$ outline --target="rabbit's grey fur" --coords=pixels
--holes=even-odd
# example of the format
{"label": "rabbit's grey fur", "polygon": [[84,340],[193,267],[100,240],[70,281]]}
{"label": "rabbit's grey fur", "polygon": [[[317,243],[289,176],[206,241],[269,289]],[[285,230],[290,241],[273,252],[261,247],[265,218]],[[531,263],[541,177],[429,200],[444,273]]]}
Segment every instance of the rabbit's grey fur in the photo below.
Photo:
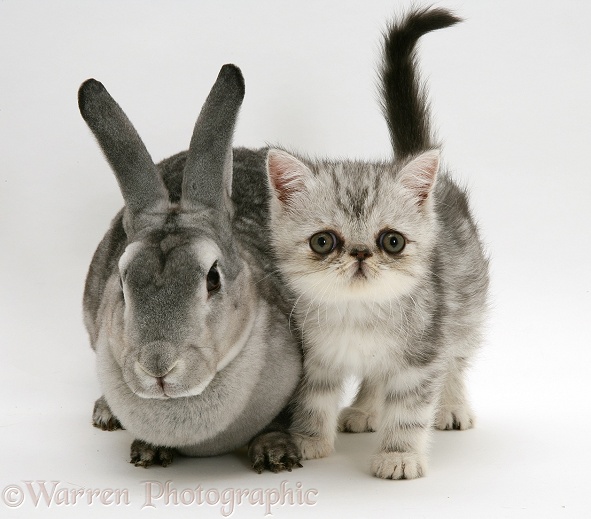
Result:
{"label": "rabbit's grey fur", "polygon": [[[104,395],[95,406],[95,425],[120,423],[140,442],[134,442],[136,460],[142,458],[141,446],[151,449],[173,448],[192,457],[222,454],[245,444],[260,432],[269,436],[251,449],[259,458],[252,463],[260,470],[278,432],[281,444],[287,444],[284,463],[275,463],[270,469],[290,468],[299,460],[297,451],[273,420],[287,404],[301,374],[301,352],[299,342],[288,328],[288,296],[273,267],[267,234],[268,195],[264,151],[231,150],[234,123],[245,91],[240,69],[227,65],[223,67],[196,124],[189,151],[174,156],[155,166],[129,120],[100,83],[90,79],[81,86],[79,96],[80,111],[98,140],[118,179],[126,203],[97,248],[89,269],[84,296],[84,320],[97,356],[98,376]],[[168,449],[160,457],[168,462]]]}

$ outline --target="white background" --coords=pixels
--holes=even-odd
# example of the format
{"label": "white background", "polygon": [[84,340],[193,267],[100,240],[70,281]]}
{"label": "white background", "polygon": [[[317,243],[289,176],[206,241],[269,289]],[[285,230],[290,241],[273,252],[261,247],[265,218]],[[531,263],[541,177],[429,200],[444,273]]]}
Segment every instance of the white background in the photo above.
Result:
{"label": "white background", "polygon": [[[274,0],[197,2],[181,1],[50,1],[0,0],[0,449],[0,491],[28,480],[58,480],[61,489],[129,489],[130,506],[34,504],[27,493],[21,507],[11,509],[0,500],[1,517],[51,517],[155,516],[151,508],[142,509],[146,478],[170,483],[177,488],[275,488],[285,479],[291,489],[316,490],[315,505],[274,506],[273,517],[376,517],[403,518],[591,517],[590,312],[591,93],[591,3],[584,1],[451,1],[439,4],[454,8],[468,20],[462,25],[425,36],[420,51],[422,70],[429,81],[434,117],[445,145],[444,156],[458,180],[470,186],[472,204],[492,259],[492,311],[485,343],[470,375],[471,395],[479,420],[474,431],[434,433],[428,477],[414,481],[382,481],[370,476],[368,459],[376,446],[375,435],[339,435],[335,454],[289,474],[251,474],[244,453],[209,459],[179,459],[169,468],[138,469],[127,463],[130,438],[126,432],[103,433],[90,425],[91,406],[99,394],[92,355],[81,319],[81,297],[86,270],[95,247],[122,201],[114,178],[77,110],[77,86],[89,76],[101,80],[130,117],[156,161],[187,147],[197,114],[223,63],[234,62],[244,70],[247,91],[234,143],[257,147],[273,141],[317,156],[379,158],[389,157],[388,135],[377,101],[376,75],[382,31],[388,19],[411,4],[405,0],[291,2]],[[157,511],[194,517],[221,517],[220,505],[176,506],[156,501]],[[234,516],[264,517],[265,508],[247,503],[236,509]]]}

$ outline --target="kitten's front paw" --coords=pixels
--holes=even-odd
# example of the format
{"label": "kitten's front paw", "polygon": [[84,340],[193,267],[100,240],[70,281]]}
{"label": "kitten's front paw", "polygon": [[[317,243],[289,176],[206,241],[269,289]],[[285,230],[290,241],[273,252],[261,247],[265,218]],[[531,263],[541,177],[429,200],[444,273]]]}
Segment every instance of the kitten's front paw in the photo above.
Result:
{"label": "kitten's front paw", "polygon": [[474,425],[475,420],[472,410],[466,405],[462,406],[443,406],[439,408],[436,414],[434,424],[437,429],[442,430],[466,430],[472,428]]}
{"label": "kitten's front paw", "polygon": [[376,432],[378,419],[376,415],[368,413],[358,408],[352,407],[346,407],[340,412],[338,423],[338,427],[339,431],[344,432],[358,433],[363,432]]}
{"label": "kitten's front paw", "polygon": [[391,479],[395,480],[406,479],[413,479],[421,477],[425,474],[426,468],[426,461],[423,456],[416,453],[398,452],[382,452],[375,455],[372,459],[372,472],[374,476],[384,479]]}
{"label": "kitten's front paw", "polygon": [[284,470],[291,471],[293,467],[302,467],[300,462],[301,458],[299,449],[291,434],[276,431],[259,435],[250,442],[248,452],[252,467],[259,475],[265,469],[277,473]]}
{"label": "kitten's front paw", "polygon": [[92,419],[93,426],[99,428],[104,431],[112,431],[120,429],[124,429],[118,419],[113,414],[103,395],[95,403]]}
{"label": "kitten's front paw", "polygon": [[293,438],[300,451],[302,459],[316,459],[325,457],[332,453],[334,446],[333,441],[325,438],[308,436],[296,433],[292,433]]}
{"label": "kitten's front paw", "polygon": [[134,440],[131,446],[130,463],[133,463],[137,467],[142,467],[147,468],[154,464],[159,464],[163,467],[166,467],[172,463],[174,454],[174,449],[166,447],[158,447],[145,442],[141,440]]}

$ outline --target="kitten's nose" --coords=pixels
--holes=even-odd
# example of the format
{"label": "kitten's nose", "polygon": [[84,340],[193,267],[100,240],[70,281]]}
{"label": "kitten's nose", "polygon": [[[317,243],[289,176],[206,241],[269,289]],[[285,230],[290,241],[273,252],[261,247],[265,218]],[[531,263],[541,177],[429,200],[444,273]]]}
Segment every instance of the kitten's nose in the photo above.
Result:
{"label": "kitten's nose", "polygon": [[358,248],[353,248],[350,253],[351,256],[355,257],[358,261],[362,261],[372,256],[372,253],[366,248],[362,249]]}

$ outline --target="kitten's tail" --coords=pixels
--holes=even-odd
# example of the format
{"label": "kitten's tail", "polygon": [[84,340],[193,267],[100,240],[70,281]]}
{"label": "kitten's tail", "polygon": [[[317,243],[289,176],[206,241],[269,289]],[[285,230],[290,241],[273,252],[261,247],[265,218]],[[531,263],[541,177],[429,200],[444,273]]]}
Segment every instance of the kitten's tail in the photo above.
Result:
{"label": "kitten's tail", "polygon": [[396,157],[400,160],[435,146],[430,126],[429,108],[425,89],[417,76],[415,48],[418,39],[428,32],[453,25],[462,20],[449,11],[441,8],[425,8],[412,11],[401,20],[390,25],[385,35],[383,64],[381,70],[382,104]]}

